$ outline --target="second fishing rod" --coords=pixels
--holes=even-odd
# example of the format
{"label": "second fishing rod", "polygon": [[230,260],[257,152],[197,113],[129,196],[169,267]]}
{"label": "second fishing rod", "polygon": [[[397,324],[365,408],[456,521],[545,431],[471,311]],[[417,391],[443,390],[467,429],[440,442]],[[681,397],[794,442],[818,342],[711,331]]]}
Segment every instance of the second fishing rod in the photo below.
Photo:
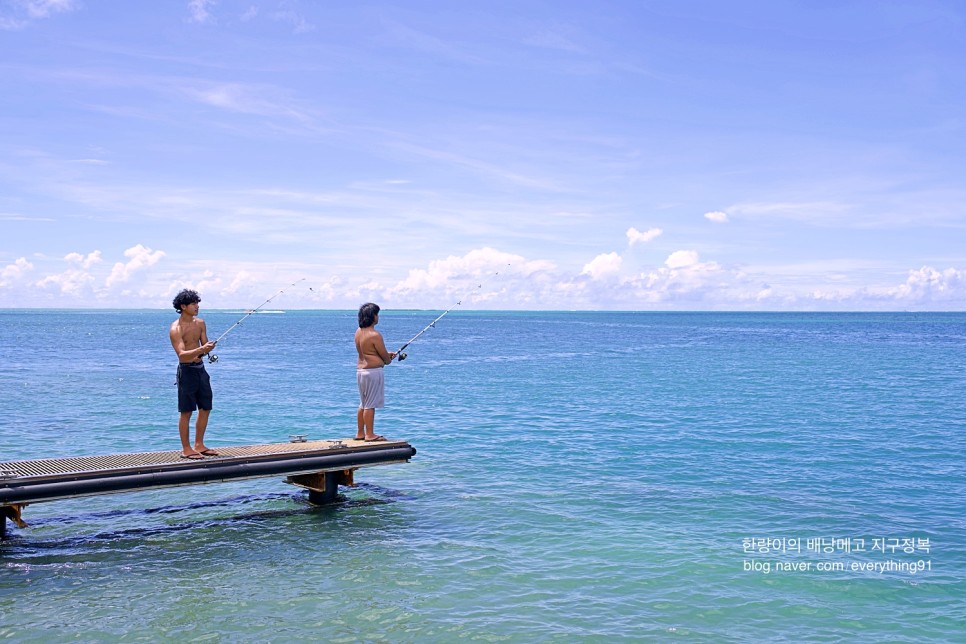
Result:
{"label": "second fishing rod", "polygon": [[[483,285],[482,281],[463,297],[459,299],[456,303],[437,317],[400,347],[396,352],[396,360],[401,362],[408,357],[404,350],[417,339],[433,327],[444,317],[454,309],[462,305],[463,300],[467,299],[470,295],[476,291],[482,290]],[[492,277],[497,277],[500,273],[499,271],[493,274]]]}
{"label": "second fishing rod", "polygon": [[[248,310],[245,314],[214,341],[215,346],[234,329],[243,323],[247,318],[256,313],[263,307],[287,290],[295,286],[307,278],[302,278],[285,287],[277,292],[253,309]],[[209,363],[214,363],[218,361],[218,356],[213,353],[209,353],[207,358]]]}

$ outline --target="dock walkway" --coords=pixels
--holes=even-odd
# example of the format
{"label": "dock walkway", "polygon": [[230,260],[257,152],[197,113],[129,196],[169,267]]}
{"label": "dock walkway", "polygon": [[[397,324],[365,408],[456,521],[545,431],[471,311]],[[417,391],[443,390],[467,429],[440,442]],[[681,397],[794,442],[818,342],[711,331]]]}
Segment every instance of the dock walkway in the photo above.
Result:
{"label": "dock walkway", "polygon": [[11,518],[21,527],[26,526],[19,515],[26,504],[87,496],[284,475],[288,482],[308,489],[310,502],[322,503],[334,500],[338,484],[351,484],[353,470],[363,467],[408,462],[417,452],[407,441],[368,442],[343,439],[295,442],[216,448],[220,455],[197,460],[181,458],[181,451],[147,452],[0,462],[0,539],[6,534],[6,519]]}

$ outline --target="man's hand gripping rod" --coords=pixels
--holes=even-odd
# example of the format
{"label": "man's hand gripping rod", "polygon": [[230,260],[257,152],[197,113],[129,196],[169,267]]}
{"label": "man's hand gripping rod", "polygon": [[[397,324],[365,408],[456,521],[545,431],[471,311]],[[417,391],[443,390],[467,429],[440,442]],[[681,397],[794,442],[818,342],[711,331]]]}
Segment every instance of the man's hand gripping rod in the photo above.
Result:
{"label": "man's hand gripping rod", "polygon": [[[303,278],[280,290],[274,294],[257,307],[248,311],[245,315],[236,322],[217,338],[213,343],[216,345],[235,328],[241,324],[248,318],[281,294],[286,290],[307,279]],[[218,361],[218,356],[210,352],[207,357],[209,363],[214,363]]]}

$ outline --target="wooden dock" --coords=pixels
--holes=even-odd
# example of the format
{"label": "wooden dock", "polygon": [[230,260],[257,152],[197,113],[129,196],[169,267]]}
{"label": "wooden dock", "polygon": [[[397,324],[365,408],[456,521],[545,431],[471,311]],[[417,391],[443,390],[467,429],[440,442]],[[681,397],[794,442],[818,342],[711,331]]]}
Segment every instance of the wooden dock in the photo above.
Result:
{"label": "wooden dock", "polygon": [[308,489],[311,503],[325,503],[336,499],[338,484],[353,485],[353,471],[362,467],[408,462],[417,451],[406,441],[367,442],[343,439],[296,442],[216,448],[220,455],[197,460],[181,458],[181,451],[131,453],[0,462],[0,539],[6,535],[6,522],[8,517],[20,527],[27,527],[21,517],[22,508],[29,504],[78,497],[286,475],[286,482]]}

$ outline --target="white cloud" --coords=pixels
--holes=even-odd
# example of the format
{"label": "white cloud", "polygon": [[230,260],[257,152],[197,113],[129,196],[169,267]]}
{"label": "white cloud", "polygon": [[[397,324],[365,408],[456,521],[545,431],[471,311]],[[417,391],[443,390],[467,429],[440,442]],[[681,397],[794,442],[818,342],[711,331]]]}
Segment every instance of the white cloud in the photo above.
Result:
{"label": "white cloud", "polygon": [[634,227],[632,227],[627,230],[626,234],[630,246],[633,246],[638,243],[646,243],[661,235],[664,231],[659,228],[652,228],[644,232],[639,231]]}
{"label": "white cloud", "polygon": [[905,283],[891,290],[890,294],[901,300],[908,300],[919,303],[936,303],[960,301],[966,298],[966,270],[958,270],[954,268],[950,268],[940,271],[932,267],[925,266],[917,270],[911,270]]}
{"label": "white cloud", "polygon": [[587,275],[596,280],[619,273],[622,265],[622,259],[620,255],[615,252],[599,255],[584,266],[581,275]]}
{"label": "white cloud", "polygon": [[729,220],[727,213],[722,211],[712,211],[704,214],[704,217],[710,221],[716,223],[727,223]]}
{"label": "white cloud", "polygon": [[927,310],[962,310],[966,301],[966,270],[960,270],[952,267],[941,270],[928,266],[909,271],[906,281],[898,285],[889,287],[847,287],[837,288],[821,285],[810,290],[801,297],[786,302],[787,308],[806,308],[811,304],[817,304],[824,309],[830,308],[858,310],[893,310],[911,308]]}
{"label": "white cloud", "polygon": [[202,274],[201,279],[193,283],[193,288],[201,293],[223,293],[222,286],[223,280],[214,270],[205,270]]}
{"label": "white cloud", "polygon": [[155,264],[162,259],[165,255],[164,251],[154,251],[140,244],[126,250],[123,254],[131,260],[126,263],[116,262],[104,285],[109,287],[119,282],[124,282],[128,281],[133,273]]}
{"label": "white cloud", "polygon": [[[67,271],[32,279],[33,263],[55,260],[41,255],[22,257],[0,269],[0,306],[165,306],[173,293],[185,287],[199,289],[208,308],[251,308],[290,282],[305,278],[296,288],[288,288],[271,306],[286,309],[315,308],[352,308],[367,300],[376,301],[388,309],[447,308],[459,301],[463,309],[570,310],[963,310],[966,305],[966,269],[922,267],[890,281],[841,283],[825,261],[806,266],[726,266],[702,258],[696,250],[678,250],[642,272],[628,272],[628,262],[617,253],[603,253],[584,265],[560,267],[545,259],[534,259],[488,247],[474,249],[463,255],[443,257],[396,279],[390,269],[365,271],[334,268],[326,261],[310,266],[296,262],[191,260],[178,262],[176,268],[146,270],[167,255],[139,244],[125,251],[125,263],[102,260],[99,252],[71,253],[60,259]],[[40,287],[20,292],[17,284]]]}
{"label": "white cloud", "polygon": [[78,297],[92,292],[92,287],[95,280],[94,276],[84,270],[74,268],[70,268],[62,273],[53,275],[48,275],[37,283],[39,288],[56,287],[62,295]]}
{"label": "white cloud", "polygon": [[28,272],[33,270],[34,266],[24,257],[20,257],[12,264],[7,265],[0,273],[0,286],[6,286],[22,278]]}
{"label": "white cloud", "polygon": [[74,263],[80,265],[82,268],[87,269],[91,268],[94,264],[100,263],[102,259],[100,250],[96,250],[86,256],[79,253],[73,252],[68,254],[63,258],[69,263]]}
{"label": "white cloud", "polygon": [[327,281],[314,283],[308,287],[308,292],[307,299],[315,306],[319,304],[331,304],[337,301],[341,294],[341,290],[343,287],[343,281],[340,277],[336,276]]}
{"label": "white cloud", "polygon": [[191,0],[188,4],[188,9],[190,14],[189,21],[201,24],[209,22],[214,18],[209,10],[216,4],[215,0]]}
{"label": "white cloud", "polygon": [[244,270],[238,272],[227,288],[223,289],[222,294],[229,295],[236,293],[243,287],[247,287],[257,283],[256,276],[249,272]]}
{"label": "white cloud", "polygon": [[440,289],[452,294],[455,288],[464,289],[475,284],[481,284],[498,274],[505,274],[511,271],[517,275],[528,275],[540,271],[552,269],[554,264],[544,261],[527,261],[521,256],[499,251],[489,247],[485,247],[471,251],[462,257],[450,256],[443,260],[431,261],[427,269],[411,269],[405,279],[397,283],[388,291],[387,295],[405,295],[418,291]]}
{"label": "white cloud", "polygon": [[79,4],[76,0],[12,0],[6,4],[10,7],[8,15],[0,15],[0,29],[7,30],[23,29],[33,20],[49,18],[53,14],[71,11],[77,8]]}
{"label": "white cloud", "polygon": [[33,18],[45,18],[54,13],[69,11],[74,9],[77,5],[76,0],[20,0],[15,3],[25,8],[29,16]]}
{"label": "white cloud", "polygon": [[673,253],[666,259],[665,264],[669,269],[680,269],[699,264],[699,256],[697,252],[692,250],[678,250]]}
{"label": "white cloud", "polygon": [[725,269],[716,262],[701,262],[698,253],[692,250],[679,250],[670,255],[663,266],[641,275],[627,282],[633,295],[640,303],[648,305],[652,308],[666,307],[674,308],[675,303],[684,303],[690,307],[700,303],[702,308],[712,308],[714,304],[723,302],[733,306],[735,298],[735,291],[745,288],[744,283],[748,280],[738,271]]}

